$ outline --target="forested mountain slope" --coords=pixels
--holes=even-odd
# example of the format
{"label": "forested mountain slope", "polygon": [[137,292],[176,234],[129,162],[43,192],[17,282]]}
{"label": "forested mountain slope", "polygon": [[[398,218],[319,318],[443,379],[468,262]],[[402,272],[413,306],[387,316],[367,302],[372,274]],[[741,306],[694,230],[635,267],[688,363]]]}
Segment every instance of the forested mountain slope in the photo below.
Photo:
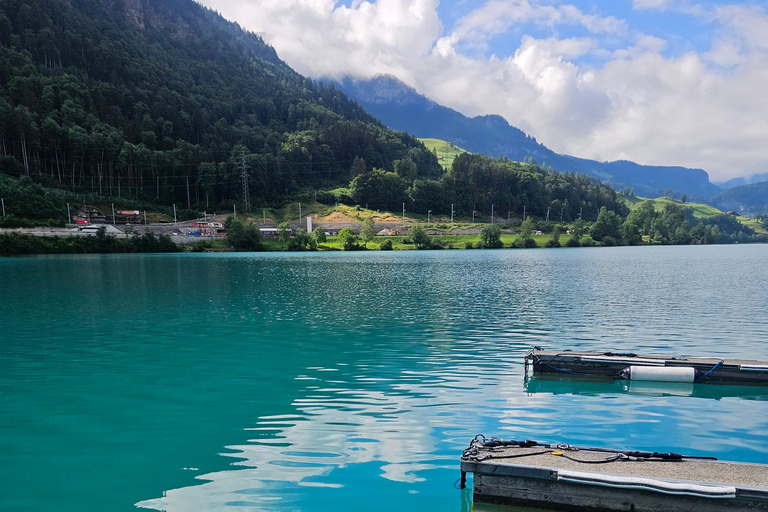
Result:
{"label": "forested mountain slope", "polygon": [[710,198],[721,190],[709,181],[708,174],[703,170],[672,166],[648,166],[626,161],[601,162],[558,154],[523,131],[511,125],[501,116],[488,115],[469,118],[454,110],[430,100],[391,76],[380,76],[369,80],[356,80],[347,78],[339,82],[339,87],[393,129],[407,131],[422,138],[433,137],[449,141],[471,152],[485,154],[494,157],[502,156],[519,161],[534,159],[539,164],[563,172],[585,173],[610,184],[617,189],[630,188],[643,195],[661,195],[667,188],[676,193],[685,193],[692,198]]}
{"label": "forested mountain slope", "polygon": [[255,202],[276,202],[300,189],[330,187],[349,184],[354,159],[363,159],[366,167],[393,170],[393,162],[410,157],[419,177],[436,177],[442,172],[435,158],[415,137],[391,131],[337,89],[300,76],[278,58],[275,51],[258,38],[190,0],[4,0],[0,7],[0,172],[15,175],[25,174],[76,191],[181,204],[218,205],[242,201],[242,167],[249,175],[250,196]]}
{"label": "forested mountain slope", "polygon": [[763,182],[755,183],[734,187],[724,191],[713,198],[712,203],[723,211],[735,211],[741,214],[768,213],[768,182]]}

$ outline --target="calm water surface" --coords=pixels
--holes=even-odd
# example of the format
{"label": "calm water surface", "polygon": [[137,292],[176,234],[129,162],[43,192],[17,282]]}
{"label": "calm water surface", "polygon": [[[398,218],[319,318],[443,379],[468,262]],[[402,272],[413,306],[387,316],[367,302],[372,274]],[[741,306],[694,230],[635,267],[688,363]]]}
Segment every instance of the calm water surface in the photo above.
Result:
{"label": "calm water surface", "polygon": [[0,511],[117,511],[141,508],[172,511],[291,511],[404,510],[461,512],[469,510],[470,492],[456,489],[460,452],[476,433],[547,442],[705,454],[738,461],[768,462],[768,390],[711,386],[665,389],[608,384],[534,383],[525,388],[522,357],[534,344],[553,351],[566,348],[768,359],[768,246],[718,246],[539,250],[270,254],[64,256],[0,259]]}

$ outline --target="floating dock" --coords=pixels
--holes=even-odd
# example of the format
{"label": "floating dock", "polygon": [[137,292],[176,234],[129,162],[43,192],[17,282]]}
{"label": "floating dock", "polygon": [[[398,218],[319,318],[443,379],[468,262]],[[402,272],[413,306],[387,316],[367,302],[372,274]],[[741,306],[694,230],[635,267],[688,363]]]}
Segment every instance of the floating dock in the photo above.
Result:
{"label": "floating dock", "polygon": [[648,356],[631,353],[560,351],[547,351],[535,346],[525,357],[526,376],[570,378],[607,381],[621,379],[630,381],[675,382],[750,385],[768,386],[768,363],[754,360],[731,360],[702,357],[682,357]]}
{"label": "floating dock", "polygon": [[768,386],[738,385],[734,384],[725,386],[690,383],[613,380],[607,382],[568,378],[564,379],[560,376],[544,376],[525,379],[524,384],[525,391],[530,394],[539,394],[588,396],[602,396],[606,394],[622,394],[652,397],[690,397],[694,399],[706,399],[719,400],[729,397],[737,397],[745,400],[768,401]]}
{"label": "floating dock", "polygon": [[530,441],[504,441],[478,435],[463,453],[461,464],[463,488],[467,473],[473,473],[473,502],[488,503],[555,510],[589,511],[678,512],[707,512],[768,510],[768,465],[716,461],[703,457],[691,457],[678,454],[576,447],[566,444],[542,444]]}

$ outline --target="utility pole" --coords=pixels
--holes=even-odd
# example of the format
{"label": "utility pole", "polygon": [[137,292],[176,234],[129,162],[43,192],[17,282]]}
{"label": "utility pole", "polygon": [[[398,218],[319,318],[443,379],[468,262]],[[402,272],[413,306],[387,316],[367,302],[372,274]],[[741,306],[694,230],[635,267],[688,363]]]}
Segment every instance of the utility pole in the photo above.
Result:
{"label": "utility pole", "polygon": [[551,207],[548,207],[547,212],[546,221],[549,222],[549,218],[550,212]]}
{"label": "utility pole", "polygon": [[430,215],[432,210],[428,210],[428,225],[430,222]]}
{"label": "utility pole", "polygon": [[[71,219],[70,204],[68,203],[67,202],[68,219],[67,223],[71,223]],[[4,210],[4,204],[3,206],[3,212]],[[5,214],[4,217],[5,219]]]}
{"label": "utility pole", "polygon": [[523,209],[523,221],[525,221],[526,217],[526,207],[524,204]]}
{"label": "utility pole", "polygon": [[6,216],[4,202],[4,198],[0,198],[0,202],[2,203],[2,208],[4,221],[6,220]]}
{"label": "utility pole", "polygon": [[242,158],[240,167],[242,184],[242,193],[244,205],[244,210],[246,214],[250,209],[249,184],[249,179],[247,171],[249,167],[246,162],[246,156],[245,151],[243,151],[241,157]]}
{"label": "utility pole", "polygon": [[266,221],[266,213],[264,209],[263,211],[263,222],[265,225]]}
{"label": "utility pole", "polygon": [[451,224],[453,224],[454,220],[454,204],[452,204],[451,207]]}
{"label": "utility pole", "polygon": [[579,218],[580,219],[582,218],[583,208],[584,207],[580,207]]}
{"label": "utility pole", "polygon": [[112,208],[113,224],[114,225],[116,224],[115,219],[115,214],[114,203],[111,203]]}
{"label": "utility pole", "polygon": [[473,225],[475,221],[475,216],[476,212],[477,211],[473,210],[472,215],[472,221]]}
{"label": "utility pole", "polygon": [[177,222],[176,209],[176,205],[174,204],[173,203],[174,220],[174,224],[178,223]]}
{"label": "utility pole", "polygon": [[402,212],[403,210],[402,217],[402,221],[404,224],[405,208],[405,203],[402,203]]}
{"label": "utility pole", "polygon": [[146,210],[144,210],[144,216],[145,226],[147,225],[147,221]]}

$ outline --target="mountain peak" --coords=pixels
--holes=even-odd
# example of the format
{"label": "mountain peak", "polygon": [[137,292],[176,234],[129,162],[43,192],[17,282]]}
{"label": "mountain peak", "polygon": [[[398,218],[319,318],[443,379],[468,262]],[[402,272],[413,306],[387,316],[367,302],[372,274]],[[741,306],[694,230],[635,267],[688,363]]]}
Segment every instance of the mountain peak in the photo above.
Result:
{"label": "mountain peak", "polygon": [[376,104],[395,103],[399,104],[420,103],[424,103],[429,101],[414,89],[403,82],[393,75],[380,75],[367,80],[347,77],[338,85],[345,90],[356,90],[356,99],[361,102]]}

